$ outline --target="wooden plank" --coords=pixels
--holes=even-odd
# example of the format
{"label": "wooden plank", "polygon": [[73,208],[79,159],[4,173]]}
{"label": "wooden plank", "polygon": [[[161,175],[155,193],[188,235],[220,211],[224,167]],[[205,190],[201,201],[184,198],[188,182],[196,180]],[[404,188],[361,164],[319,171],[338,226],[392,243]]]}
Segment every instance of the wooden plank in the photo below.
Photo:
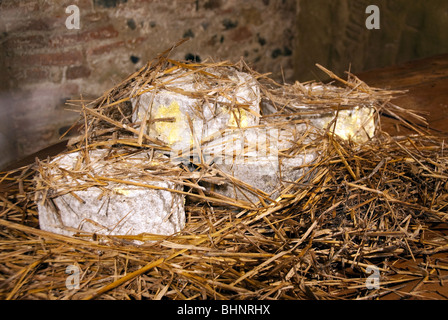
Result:
{"label": "wooden plank", "polygon": [[[408,90],[407,94],[395,98],[392,102],[401,107],[421,111],[427,119],[430,127],[438,132],[448,133],[448,54],[444,54],[409,62],[395,66],[371,70],[356,75],[370,86],[396,90]],[[392,121],[386,121],[383,128],[392,134],[402,134],[408,132],[402,127],[396,128]]]}

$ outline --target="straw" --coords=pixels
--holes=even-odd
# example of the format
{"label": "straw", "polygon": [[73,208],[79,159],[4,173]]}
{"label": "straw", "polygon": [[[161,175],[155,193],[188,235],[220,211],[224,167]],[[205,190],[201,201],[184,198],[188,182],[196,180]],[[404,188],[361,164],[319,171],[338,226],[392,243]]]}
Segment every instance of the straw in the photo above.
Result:
{"label": "straw", "polygon": [[[420,273],[397,267],[397,262],[417,261],[448,250],[448,241],[441,228],[448,220],[448,189],[447,156],[444,147],[445,137],[430,135],[416,125],[422,118],[389,102],[394,95],[405,93],[372,88],[349,73],[347,81],[324,69],[340,84],[279,84],[249,68],[246,63],[195,63],[177,62],[168,58],[169,50],[94,101],[71,101],[81,105],[80,124],[83,128],[78,138],[71,141],[68,152],[106,150],[109,156],[97,161],[81,159],[76,170],[58,169],[57,158],[38,160],[34,163],[2,174],[2,193],[0,200],[0,299],[221,299],[242,300],[285,299],[376,299],[392,293],[407,297],[421,297],[421,284],[439,280],[436,271],[448,270],[447,260],[423,264]],[[204,82],[229,81],[212,76],[213,68],[233,68],[253,74],[275,112],[262,115],[259,127],[270,126],[282,129],[286,123],[305,123],[310,130],[296,133],[294,147],[281,151],[281,157],[290,157],[310,149],[317,154],[316,161],[302,165],[304,175],[295,181],[283,181],[276,198],[221,171],[212,164],[199,160],[194,170],[156,156],[170,150],[169,146],[149,135],[144,127],[132,122],[130,99],[141,94],[151,86],[163,87],[163,75],[182,69]],[[137,184],[141,187],[157,188],[147,182],[167,179],[182,185],[184,190],[163,189],[186,196],[186,226],[182,231],[171,236],[148,234],[114,236],[79,232],[73,238],[39,230],[35,195],[39,193],[50,199],[61,194],[94,186],[107,190],[109,183]],[[375,136],[361,145],[340,139],[329,130],[314,129],[307,119],[357,106],[368,106],[375,109],[378,125],[383,114],[394,115],[397,121],[404,121],[416,133],[405,137],[391,136],[377,127]],[[256,194],[261,201],[254,203],[224,196],[204,188],[204,183],[232,185],[248,194]],[[66,288],[67,266],[79,268],[79,288]],[[380,287],[371,289],[366,285],[370,279],[369,267],[375,267],[380,275]],[[160,161],[156,164],[130,162],[131,157],[147,154]],[[95,165],[111,165],[109,177],[90,174]],[[418,279],[420,284],[407,293],[402,286]],[[234,113],[245,106],[234,104]],[[131,182],[130,177],[139,177],[139,182]],[[197,145],[204,146],[205,141],[197,141]],[[296,108],[299,103],[307,108]]]}

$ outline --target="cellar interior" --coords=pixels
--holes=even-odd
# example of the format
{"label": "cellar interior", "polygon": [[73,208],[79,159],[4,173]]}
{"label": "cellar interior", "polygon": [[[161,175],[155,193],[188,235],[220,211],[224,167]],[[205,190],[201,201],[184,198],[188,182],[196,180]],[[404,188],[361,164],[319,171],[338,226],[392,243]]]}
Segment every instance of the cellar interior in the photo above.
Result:
{"label": "cellar interior", "polygon": [[[445,0],[417,1],[291,0],[185,0],[173,1],[141,0],[5,1],[0,1],[0,89],[0,299],[5,300],[101,299],[106,300],[276,300],[338,299],[447,300],[448,240],[448,159],[445,148],[448,125],[448,4]],[[287,138],[276,140],[275,164],[282,168],[279,172],[266,170],[261,160],[227,167],[206,154],[209,132],[222,134],[231,127],[232,135],[242,131],[260,136],[284,133]],[[97,215],[104,207],[103,197],[108,197],[106,218],[143,209],[134,215],[145,219],[156,211],[184,220],[167,227],[171,234],[157,234],[157,228],[117,234],[78,229],[78,233],[67,233],[42,227],[64,213],[55,204],[57,215],[43,203],[69,203],[67,212],[81,225],[98,224]],[[173,133],[177,142],[188,137],[195,153],[188,163],[173,163]],[[128,212],[117,204],[136,189],[141,198],[130,198]],[[80,219],[77,213],[92,210],[92,214]],[[368,109],[376,115],[368,119],[363,111]],[[195,131],[208,132],[198,141]],[[103,191],[89,193],[90,185]],[[205,107],[213,109],[211,121]],[[76,153],[76,160],[62,156]],[[275,193],[267,187],[275,183]]]}

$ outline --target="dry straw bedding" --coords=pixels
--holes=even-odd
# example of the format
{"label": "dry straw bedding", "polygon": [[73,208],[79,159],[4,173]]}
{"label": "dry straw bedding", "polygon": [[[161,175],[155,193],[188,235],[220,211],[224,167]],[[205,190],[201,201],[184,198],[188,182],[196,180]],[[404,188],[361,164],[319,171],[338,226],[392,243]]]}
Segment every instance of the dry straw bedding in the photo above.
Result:
{"label": "dry straw bedding", "polygon": [[[184,185],[182,193],[186,195],[186,227],[181,233],[169,237],[146,234],[134,236],[110,236],[84,233],[74,237],[63,236],[40,230],[34,195],[56,182],[42,171],[49,162],[49,158],[1,175],[3,190],[0,196],[0,298],[5,299],[374,299],[392,291],[404,297],[419,297],[423,293],[416,290],[405,293],[399,287],[411,281],[442,281],[437,271],[446,268],[447,261],[434,262],[432,255],[448,249],[448,239],[433,227],[442,225],[447,218],[448,200],[447,159],[443,137],[431,135],[415,123],[423,119],[389,102],[393,95],[403,93],[371,88],[351,74],[344,80],[326,70],[336,83],[322,84],[326,90],[315,93],[300,83],[279,85],[264,75],[258,74],[242,62],[235,65],[226,62],[191,64],[170,60],[167,51],[96,100],[88,103],[82,100],[71,102],[79,107],[83,129],[79,137],[69,143],[69,149],[83,151],[99,148],[109,148],[110,156],[107,161],[144,151],[168,151],[167,146],[146,134],[143,125],[132,123],[130,97],[140,94],[146,85],[157,83],[158,75],[182,68],[212,82],[206,68],[235,68],[252,74],[258,79],[264,96],[270,100],[276,110],[275,114],[262,116],[260,125],[267,123],[281,126],[285,122],[306,121],[306,116],[367,104],[375,106],[378,131],[375,137],[360,146],[337,138],[330,131],[309,130],[298,137],[296,145],[284,153],[291,155],[312,148],[319,151],[318,160],[308,165],[305,175],[296,181],[284,181],[279,198],[273,199],[219,171],[211,163],[195,162],[195,169],[185,166],[175,166],[167,162],[149,172],[144,165],[117,170],[113,178],[91,177],[90,184],[105,186],[112,182],[125,182],[128,174],[139,174],[146,179],[166,179],[168,175]],[[221,183],[227,181],[247,192],[259,193],[260,202],[255,203],[227,198],[204,189],[201,182]],[[415,134],[403,137],[391,137],[380,129],[382,117],[385,113],[414,130]],[[80,271],[80,288],[71,290],[66,287],[66,267],[76,265]],[[370,289],[365,285],[369,274],[365,268],[374,265],[381,275],[379,288]],[[398,262],[423,260],[420,272],[397,268]],[[297,110],[290,107],[290,101],[298,101],[309,106],[307,110]],[[88,170],[88,152],[84,164]]]}

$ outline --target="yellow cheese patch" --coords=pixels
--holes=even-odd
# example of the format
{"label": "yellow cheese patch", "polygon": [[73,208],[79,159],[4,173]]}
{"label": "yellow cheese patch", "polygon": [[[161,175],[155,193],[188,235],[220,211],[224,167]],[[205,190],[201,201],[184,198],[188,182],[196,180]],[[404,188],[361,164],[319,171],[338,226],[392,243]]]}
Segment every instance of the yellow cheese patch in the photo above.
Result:
{"label": "yellow cheese patch", "polygon": [[238,123],[240,127],[247,127],[248,125],[248,120],[247,113],[244,109],[240,108],[236,109],[231,110],[233,111],[229,111],[230,113],[229,126],[236,127],[238,127]]}
{"label": "yellow cheese patch", "polygon": [[357,107],[352,110],[345,110],[340,112],[340,115],[337,120],[335,134],[346,140],[350,139],[355,142],[360,143],[365,142],[374,135],[375,127],[373,115],[373,110],[366,108],[361,108]]}
{"label": "yellow cheese patch", "polygon": [[156,132],[163,140],[169,144],[172,144],[178,142],[183,138],[181,135],[182,132],[185,127],[186,123],[185,119],[184,119],[177,101],[173,100],[169,106],[160,105],[155,115],[155,118],[174,118],[176,121],[157,121],[154,126]]}
{"label": "yellow cheese patch", "polygon": [[113,191],[118,194],[125,195],[123,196],[127,196],[131,193],[129,192],[131,191],[120,188],[114,188]]}

